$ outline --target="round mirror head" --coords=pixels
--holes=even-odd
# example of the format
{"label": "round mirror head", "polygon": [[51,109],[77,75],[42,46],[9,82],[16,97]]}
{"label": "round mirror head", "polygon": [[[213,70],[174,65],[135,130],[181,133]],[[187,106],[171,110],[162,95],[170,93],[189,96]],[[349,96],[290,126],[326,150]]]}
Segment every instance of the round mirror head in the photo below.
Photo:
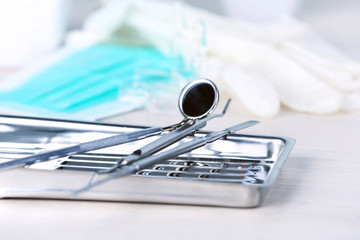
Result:
{"label": "round mirror head", "polygon": [[205,117],[211,114],[215,109],[219,100],[219,95],[218,90],[215,84],[211,81],[207,79],[197,79],[190,82],[185,86],[181,92],[179,99],[179,108],[184,117],[190,119],[196,119]]}

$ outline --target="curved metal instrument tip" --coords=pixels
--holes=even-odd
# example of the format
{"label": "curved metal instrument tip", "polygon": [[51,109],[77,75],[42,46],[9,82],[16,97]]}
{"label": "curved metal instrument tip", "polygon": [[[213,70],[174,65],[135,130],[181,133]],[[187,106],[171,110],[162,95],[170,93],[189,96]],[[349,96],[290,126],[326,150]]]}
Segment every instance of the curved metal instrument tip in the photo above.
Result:
{"label": "curved metal instrument tip", "polygon": [[231,100],[231,98],[229,98],[223,110],[222,114],[225,114],[230,104]]}

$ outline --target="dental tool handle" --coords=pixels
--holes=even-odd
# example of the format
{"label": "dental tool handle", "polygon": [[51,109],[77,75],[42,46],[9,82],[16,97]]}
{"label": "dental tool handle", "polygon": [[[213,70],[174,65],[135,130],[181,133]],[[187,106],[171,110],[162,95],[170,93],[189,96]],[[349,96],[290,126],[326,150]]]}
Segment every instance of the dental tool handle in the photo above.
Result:
{"label": "dental tool handle", "polygon": [[[124,165],[119,169],[109,174],[106,178],[96,181],[89,185],[74,192],[73,195],[76,195],[83,192],[88,190],[96,186],[109,181],[116,178],[129,175],[140,170],[142,168],[152,164],[152,163],[171,158],[172,157],[180,155],[181,150],[178,147],[177,150],[172,152],[168,155],[168,151],[172,151],[172,149],[167,151],[146,157],[139,160],[133,160],[128,165]],[[194,149],[202,146],[206,144],[206,140],[202,138],[198,138],[196,139],[181,145],[181,149],[188,149],[185,151],[190,151]]]}
{"label": "dental tool handle", "polygon": [[97,172],[100,174],[113,172],[114,171],[121,166],[132,164],[134,162],[151,155],[180,140],[206,125],[206,121],[200,119],[200,121],[193,123],[188,122],[177,129],[164,135],[150,143],[136,150],[131,154],[123,158],[117,162],[114,166],[109,169],[104,170]]}
{"label": "dental tool handle", "polygon": [[206,118],[186,123],[177,129],[169,133],[146,145],[135,151],[131,154],[118,161],[114,166],[109,169],[103,170],[98,172],[98,174],[109,173],[113,172],[121,166],[132,164],[134,162],[158,152],[163,149],[193,133],[202,128],[206,126],[207,121],[215,117],[220,117],[225,114],[216,114]]}
{"label": "dental tool handle", "polygon": [[[137,171],[155,163],[161,161],[169,159],[174,158],[182,154],[186,153],[210,143],[237,131],[251,126],[260,122],[257,121],[248,121],[231,127],[221,131],[210,133],[203,137],[199,137],[168,150],[139,160],[132,163],[132,167],[127,170],[134,169]],[[126,174],[130,174],[134,172],[129,172]],[[123,170],[121,168],[119,171]],[[113,173],[116,174],[116,172]]]}
{"label": "dental tool handle", "polygon": [[[166,134],[167,135],[162,136],[149,144],[142,147],[133,153],[140,155],[140,158],[142,158],[150,155],[155,153],[176,142],[177,142],[182,139],[198,130],[202,128],[206,125],[206,120],[200,120],[193,123],[188,123],[171,132]],[[130,164],[128,160],[126,164]],[[126,160],[126,158],[123,159]]]}
{"label": "dental tool handle", "polygon": [[135,151],[134,153],[126,157],[117,164],[118,165],[111,169],[114,170],[119,166],[129,164],[142,158],[146,157],[159,151],[186,137],[187,136],[192,134],[206,126],[208,121],[214,118],[220,117],[224,116],[232,99],[228,99],[228,100],[224,108],[222,113],[218,114],[214,114],[201,119],[196,119],[195,121],[186,123],[175,130],[165,135]]}
{"label": "dental tool handle", "polygon": [[36,154],[26,157],[13,160],[8,162],[0,163],[0,170],[4,170],[19,167],[23,167],[32,164],[51,160],[72,155],[94,150],[126,143],[138,140],[155,135],[161,134],[164,128],[158,127],[149,128],[132,132],[120,134],[113,136],[105,138],[83,143],[76,145],[59,149],[54,150]]}
{"label": "dental tool handle", "polygon": [[186,123],[175,130],[142,147],[126,157],[120,161],[117,165],[113,167],[111,171],[122,165],[127,165],[142,158],[149,156],[161,150],[186,137],[187,136],[192,134],[206,126],[208,121],[214,118],[220,117],[224,116],[229,106],[231,99],[229,99],[226,104],[224,108],[222,113],[218,114],[214,114],[201,119],[197,119],[193,121]]}
{"label": "dental tool handle", "polygon": [[74,196],[75,195],[88,190],[96,186],[116,178],[129,175],[149,166],[158,162],[176,157],[182,154],[186,153],[210,143],[235,132],[242,129],[249,127],[258,123],[258,121],[249,121],[231,127],[226,129],[222,131],[216,132],[211,133],[203,137],[196,138],[166,151],[158,153],[159,154],[149,156],[133,162],[131,164],[122,166],[121,168],[113,172],[105,178],[97,181],[79,190],[74,192]]}

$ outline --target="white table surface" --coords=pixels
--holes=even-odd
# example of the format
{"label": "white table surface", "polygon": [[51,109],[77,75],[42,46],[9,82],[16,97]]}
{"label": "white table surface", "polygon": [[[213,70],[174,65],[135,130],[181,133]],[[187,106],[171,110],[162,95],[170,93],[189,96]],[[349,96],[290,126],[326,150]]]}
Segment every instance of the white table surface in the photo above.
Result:
{"label": "white table surface", "polygon": [[[360,117],[360,113],[342,113],[326,116],[317,116],[297,113],[283,109],[278,117],[271,119],[260,119],[262,123],[243,131],[243,133],[293,137],[298,141],[285,164],[275,184],[266,195],[265,200],[259,208],[243,209],[152,204],[140,204],[104,202],[47,200],[0,200],[0,239],[144,239],[237,239],[360,239]],[[180,115],[170,116],[142,110],[107,120],[113,122],[125,124],[158,125],[163,126],[179,121]],[[206,129],[216,130],[251,119],[251,115],[241,112],[239,104],[233,103],[226,117],[212,121]]]}

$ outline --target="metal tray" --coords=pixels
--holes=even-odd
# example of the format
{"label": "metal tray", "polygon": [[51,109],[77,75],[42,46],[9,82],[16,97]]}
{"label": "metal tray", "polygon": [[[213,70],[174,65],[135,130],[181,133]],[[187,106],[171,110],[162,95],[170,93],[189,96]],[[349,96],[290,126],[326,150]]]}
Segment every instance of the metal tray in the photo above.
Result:
{"label": "metal tray", "polygon": [[[98,186],[88,191],[75,196],[71,193],[87,184],[95,170],[108,168],[119,158],[132,152],[136,149],[157,138],[157,136],[117,146],[36,164],[23,168],[0,172],[0,198],[46,198],[138,202],[202,205],[237,207],[256,207],[260,205],[268,189],[275,181],[284,162],[290,153],[296,140],[285,137],[246,135],[234,134],[174,159],[160,162],[131,176],[119,178]],[[144,126],[134,126],[37,118],[0,115],[0,162],[30,155],[42,151],[64,147],[121,133],[140,129]],[[198,132],[194,136],[201,136],[209,132]],[[184,142],[193,137],[187,137]]]}

